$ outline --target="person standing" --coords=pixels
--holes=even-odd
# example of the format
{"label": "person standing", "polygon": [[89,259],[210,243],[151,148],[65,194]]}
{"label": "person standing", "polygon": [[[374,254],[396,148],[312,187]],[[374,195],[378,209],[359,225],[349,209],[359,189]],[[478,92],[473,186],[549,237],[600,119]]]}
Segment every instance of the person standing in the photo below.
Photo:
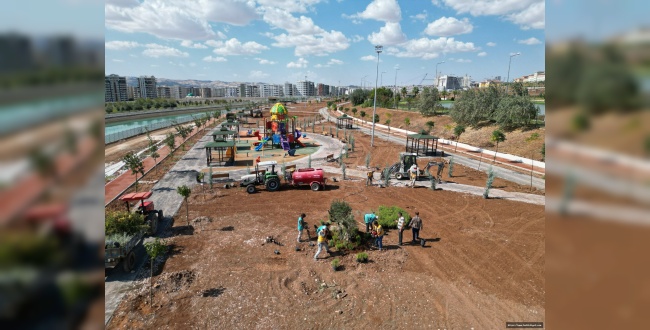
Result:
{"label": "person standing", "polygon": [[402,247],[403,233],[405,226],[404,227],[405,220],[401,212],[398,212],[398,216],[399,216],[397,223],[398,235],[398,244]]}
{"label": "person standing", "polygon": [[367,177],[366,186],[372,185],[373,178],[374,174],[374,169],[371,169],[371,170],[367,172]]}
{"label": "person standing", "polygon": [[419,216],[419,212],[415,211],[415,216],[411,219],[410,226],[412,230],[413,238],[413,243],[415,244],[419,238],[419,233],[422,228],[423,228],[423,224],[421,219]]}
{"label": "person standing", "polygon": [[[302,213],[298,219],[298,235],[297,242],[300,243],[301,241],[302,233],[305,228],[306,228],[306,224],[304,220],[304,219],[306,216],[306,214]],[[307,229],[308,231],[308,228]]]}
{"label": "person standing", "polygon": [[319,226],[317,234],[318,236],[317,242],[318,244],[318,249],[315,255],[314,256],[314,260],[317,260],[318,255],[319,255],[323,248],[325,248],[325,249],[328,254],[332,254],[331,253],[328,246],[327,240],[327,236],[329,229],[328,230],[328,225],[324,225],[320,227]]}
{"label": "person standing", "polygon": [[374,221],[379,219],[380,218],[373,213],[375,212],[370,212],[372,213],[365,214],[364,217],[364,222],[366,225],[366,232],[370,232],[371,226],[373,222]]}
{"label": "person standing", "polygon": [[373,225],[373,231],[375,232],[376,236],[376,244],[380,252],[383,248],[383,242],[384,230],[380,224],[375,220],[372,225]]}
{"label": "person standing", "polygon": [[410,168],[409,171],[410,173],[411,187],[414,188],[416,179],[417,179],[418,169],[417,164],[414,163]]}

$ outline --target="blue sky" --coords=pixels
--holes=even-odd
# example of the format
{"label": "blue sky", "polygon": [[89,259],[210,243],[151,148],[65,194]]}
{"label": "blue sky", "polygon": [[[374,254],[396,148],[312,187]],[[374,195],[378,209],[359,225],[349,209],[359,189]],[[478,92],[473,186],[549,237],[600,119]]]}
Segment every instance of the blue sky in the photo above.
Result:
{"label": "blue sky", "polygon": [[392,85],[397,74],[397,85],[419,84],[427,73],[427,79],[435,77],[436,62],[441,75],[470,75],[476,82],[499,75],[506,79],[510,55],[517,52],[522,54],[512,58],[510,79],[544,69],[545,0],[423,0],[417,1],[379,0],[369,1],[347,0],[199,0],[176,1],[156,0],[106,0],[105,10],[106,73],[131,76],[148,75],[164,78],[279,83],[307,80],[333,85],[375,85],[377,55],[373,47],[378,44],[384,45],[379,64],[380,84]]}

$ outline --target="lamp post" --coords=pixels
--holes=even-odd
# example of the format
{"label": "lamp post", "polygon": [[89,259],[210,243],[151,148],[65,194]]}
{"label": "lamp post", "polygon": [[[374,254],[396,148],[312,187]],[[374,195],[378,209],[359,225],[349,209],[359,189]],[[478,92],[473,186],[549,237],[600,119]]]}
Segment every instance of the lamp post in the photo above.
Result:
{"label": "lamp post", "polygon": [[400,68],[396,68],[395,75],[395,80],[394,85],[395,89],[394,98],[394,105],[395,109],[399,108],[397,106],[396,99],[397,91],[396,78],[397,72],[399,69]]}
{"label": "lamp post", "polygon": [[438,80],[438,72],[437,68],[439,64],[442,64],[446,62],[444,61],[440,62],[439,61],[436,65],[436,83],[435,87],[438,88],[439,81]]}
{"label": "lamp post", "polygon": [[368,77],[368,75],[367,75],[365,76],[361,79],[361,89],[364,90],[365,90],[364,87],[363,81],[364,82],[366,77]]}
{"label": "lamp post", "polygon": [[520,54],[518,51],[517,53],[510,55],[509,61],[508,72],[506,84],[506,96],[508,91],[508,90],[510,67],[512,58],[515,56],[521,55]]}
{"label": "lamp post", "polygon": [[377,45],[376,47],[375,45],[375,51],[377,52],[376,79],[373,107],[372,125],[371,136],[371,149],[374,145],[374,141],[375,121],[376,110],[377,88],[377,81],[379,77],[378,65],[379,61],[379,55],[382,51],[383,47],[381,45]]}
{"label": "lamp post", "polygon": [[383,87],[383,74],[387,72],[381,72],[380,85],[381,86]]}

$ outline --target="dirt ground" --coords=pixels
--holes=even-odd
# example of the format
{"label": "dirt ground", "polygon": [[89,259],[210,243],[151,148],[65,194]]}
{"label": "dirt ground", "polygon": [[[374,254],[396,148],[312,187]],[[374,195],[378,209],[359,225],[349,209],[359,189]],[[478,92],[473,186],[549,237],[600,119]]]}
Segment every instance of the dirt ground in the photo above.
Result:
{"label": "dirt ground", "polygon": [[[297,328],[333,329],[376,327],[382,325],[386,328],[504,328],[504,322],[527,321],[545,321],[545,215],[543,206],[428,189],[365,187],[365,180],[360,178],[329,184],[326,191],[312,192],[306,187],[248,194],[242,189],[219,189],[193,194],[189,202],[189,220],[207,216],[211,221],[194,222],[187,228],[185,203],[174,218],[174,226],[162,235],[170,248],[167,261],[154,272],[153,306],[149,305],[149,269],[143,269],[135,288],[122,302],[108,327],[112,329],[157,328],[256,328],[260,329]],[[316,247],[306,242],[296,243],[296,219],[301,212],[306,213],[309,227],[326,218],[330,203],[338,198],[351,204],[360,227],[364,214],[382,205],[402,207],[411,214],[418,210],[425,224],[420,236],[428,240],[424,249],[418,245],[397,246],[397,231],[390,231],[383,241],[387,251],[368,250],[369,264],[357,264],[353,253],[322,253],[319,261],[312,260]],[[383,145],[380,139],[370,165],[382,166],[396,161],[398,146]],[[454,170],[456,182],[484,186],[486,174],[458,167]],[[369,138],[355,135],[357,151],[344,161],[350,166],[364,165]],[[334,272],[329,262],[337,257],[341,259],[342,270]],[[267,236],[273,236],[280,244],[264,243]],[[510,183],[495,182],[495,186],[504,185],[511,189],[530,189],[513,187]],[[411,236],[411,232],[404,232],[406,242]]]}

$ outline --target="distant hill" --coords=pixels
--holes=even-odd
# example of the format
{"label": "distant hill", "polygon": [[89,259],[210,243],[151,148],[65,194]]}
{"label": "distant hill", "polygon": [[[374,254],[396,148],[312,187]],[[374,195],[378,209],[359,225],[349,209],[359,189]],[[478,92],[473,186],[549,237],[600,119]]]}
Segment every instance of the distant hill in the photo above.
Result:
{"label": "distant hill", "polygon": [[[158,86],[184,86],[188,87],[195,86],[215,88],[218,87],[234,87],[239,86],[242,82],[227,82],[221,81],[199,80],[188,79],[182,80],[173,79],[161,78],[156,77],[156,82]],[[126,76],[127,86],[137,86],[137,77]],[[256,84],[260,82],[253,83],[249,82],[243,82],[248,84]]]}

